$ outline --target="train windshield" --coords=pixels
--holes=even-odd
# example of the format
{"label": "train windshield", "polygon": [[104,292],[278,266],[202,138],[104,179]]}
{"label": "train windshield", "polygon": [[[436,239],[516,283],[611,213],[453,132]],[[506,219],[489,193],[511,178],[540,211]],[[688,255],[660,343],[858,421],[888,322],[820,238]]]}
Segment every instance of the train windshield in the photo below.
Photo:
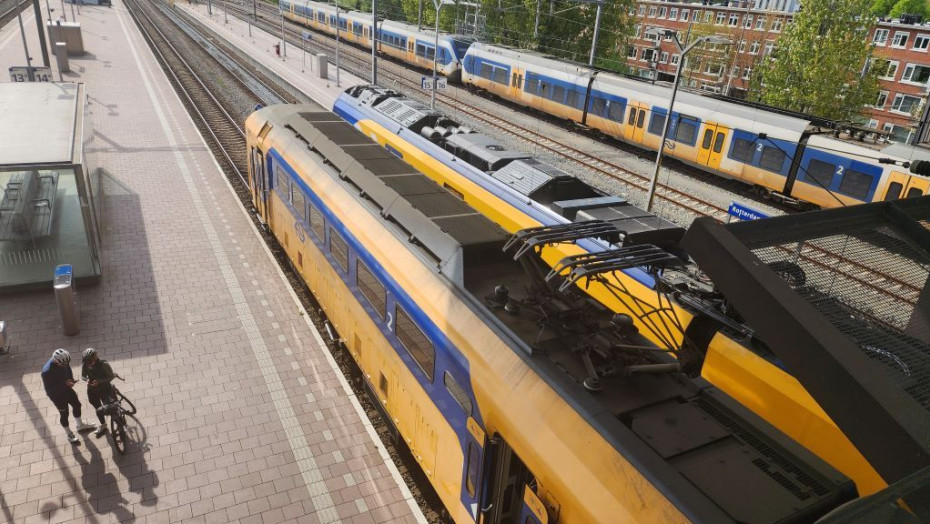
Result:
{"label": "train windshield", "polygon": [[463,59],[468,49],[473,41],[469,40],[456,39],[452,39],[452,45],[455,52],[455,57],[459,60]]}

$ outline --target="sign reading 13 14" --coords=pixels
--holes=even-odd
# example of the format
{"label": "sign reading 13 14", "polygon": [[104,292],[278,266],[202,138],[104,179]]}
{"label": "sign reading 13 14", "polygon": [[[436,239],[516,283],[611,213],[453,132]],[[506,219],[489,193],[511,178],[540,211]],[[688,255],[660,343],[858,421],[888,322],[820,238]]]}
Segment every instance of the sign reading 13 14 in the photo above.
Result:
{"label": "sign reading 13 14", "polygon": [[[23,67],[9,67],[10,78],[12,82],[29,82],[33,81],[40,82],[52,82],[53,80],[51,69],[48,67]],[[32,73],[30,76],[30,68]]]}

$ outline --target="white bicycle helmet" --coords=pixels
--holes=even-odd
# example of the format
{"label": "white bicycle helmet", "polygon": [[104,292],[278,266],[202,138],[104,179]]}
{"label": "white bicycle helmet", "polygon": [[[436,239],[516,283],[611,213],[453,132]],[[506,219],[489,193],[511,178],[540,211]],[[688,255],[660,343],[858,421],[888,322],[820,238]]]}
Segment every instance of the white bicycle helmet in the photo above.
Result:
{"label": "white bicycle helmet", "polygon": [[82,356],[82,362],[86,363],[97,355],[96,349],[89,347],[83,351]]}
{"label": "white bicycle helmet", "polygon": [[53,361],[59,364],[69,364],[71,360],[71,355],[67,350],[59,348],[54,351],[52,357]]}

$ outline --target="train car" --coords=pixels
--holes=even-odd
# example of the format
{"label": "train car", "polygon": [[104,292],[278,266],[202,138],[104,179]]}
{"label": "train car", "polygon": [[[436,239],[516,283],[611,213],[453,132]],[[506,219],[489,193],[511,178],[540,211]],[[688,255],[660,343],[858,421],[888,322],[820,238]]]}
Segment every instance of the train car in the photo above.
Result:
{"label": "train car", "polygon": [[[608,221],[625,231],[628,241],[652,243],[674,252],[683,230],[616,197],[604,194],[565,172],[532,159],[529,154],[510,150],[488,136],[478,134],[446,116],[392,90],[375,86],[356,86],[345,91],[334,104],[334,111],[396,156],[406,161],[512,234],[522,229],[598,219]],[[790,375],[733,312],[727,310],[725,299],[714,295],[711,286],[688,272],[670,270],[660,279],[654,279],[641,268],[631,267],[614,275],[618,280],[585,284],[584,291],[615,312],[631,315],[639,330],[657,344],[668,344],[691,349],[683,355],[685,368],[703,376],[826,461],[855,480],[861,493],[873,493],[887,486],[880,476],[799,382]],[[574,245],[554,248],[547,262],[554,266],[564,257],[584,252],[595,253],[611,248],[602,242],[581,240]],[[614,287],[624,288],[631,299],[616,296]],[[657,324],[675,326],[669,330],[657,329]]]}
{"label": "train car", "polygon": [[[667,154],[702,170],[752,185],[766,196],[804,208],[844,206],[896,197],[895,189],[901,189],[901,196],[926,194],[930,179],[904,171],[905,160],[885,157],[874,150],[828,137],[820,123],[803,116],[680,91],[669,127]],[[561,61],[528,51],[476,43],[470,47],[463,63],[462,82],[524,106],[573,121],[618,139],[653,151],[657,150],[667,115],[671,89]]]}
{"label": "train car", "polygon": [[[384,20],[378,29],[379,39],[378,52],[423,69],[432,70],[436,44],[434,31],[426,29],[417,30],[416,26],[394,21]],[[336,12],[334,5],[315,2],[287,0],[281,0],[280,7],[284,17],[311,28],[335,36],[337,27]],[[437,72],[453,81],[459,81],[461,73],[461,62],[468,48],[474,39],[466,36],[441,33],[439,39],[440,52],[437,61]],[[370,49],[372,42],[372,18],[370,13],[340,10],[338,23],[340,38],[360,46]]]}
{"label": "train car", "polygon": [[[615,314],[567,288],[541,279],[543,247],[533,241],[539,231],[511,237],[458,197],[385,150],[336,115],[313,106],[290,105],[262,108],[246,120],[253,204],[348,346],[378,407],[406,444],[455,522],[526,524],[611,522],[811,522],[857,496],[852,482],[702,379],[682,376],[677,362],[633,329],[629,317]],[[650,252],[655,267],[676,263],[676,257],[648,244],[639,244],[607,253],[621,263]],[[613,368],[593,384],[589,370]],[[562,234],[584,236],[589,232],[569,228]]]}

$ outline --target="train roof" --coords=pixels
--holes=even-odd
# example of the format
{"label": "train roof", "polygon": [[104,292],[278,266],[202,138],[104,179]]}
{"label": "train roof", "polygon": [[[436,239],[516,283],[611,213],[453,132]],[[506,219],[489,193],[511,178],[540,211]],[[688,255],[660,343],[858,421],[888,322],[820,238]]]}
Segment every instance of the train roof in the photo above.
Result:
{"label": "train roof", "polygon": [[[434,37],[436,31],[424,27],[419,29],[414,25],[403,22],[385,19],[380,25],[381,29],[396,30],[400,30],[412,34],[423,36]],[[328,4],[305,0],[301,1],[281,0],[281,3],[286,5],[293,4],[306,6],[329,13],[335,14],[335,8],[332,4]],[[352,10],[340,10],[340,17],[348,20],[371,21],[371,13]],[[474,37],[444,32],[440,31],[440,39],[450,38],[470,42],[475,40]]]}
{"label": "train roof", "polygon": [[330,111],[291,110],[280,115],[297,140],[324,157],[340,178],[355,187],[365,199],[377,207],[382,217],[399,228],[408,241],[418,246],[432,257],[443,273],[453,281],[460,281],[463,277],[464,258],[488,249],[500,249],[507,236],[499,227],[429,178],[393,155]]}
{"label": "train roof", "polygon": [[[799,134],[808,130],[811,124],[810,120],[721,99],[698,94],[679,88],[676,104],[676,109],[685,105],[705,111],[727,114],[737,118],[783,129]],[[472,49],[516,59],[551,70],[585,79],[591,77],[591,69],[585,66],[550,57],[528,50],[483,44],[474,44]],[[638,93],[644,98],[666,100],[670,98],[672,88],[661,84],[653,84],[605,71],[598,71],[595,82]],[[690,112],[681,108],[680,113]]]}

